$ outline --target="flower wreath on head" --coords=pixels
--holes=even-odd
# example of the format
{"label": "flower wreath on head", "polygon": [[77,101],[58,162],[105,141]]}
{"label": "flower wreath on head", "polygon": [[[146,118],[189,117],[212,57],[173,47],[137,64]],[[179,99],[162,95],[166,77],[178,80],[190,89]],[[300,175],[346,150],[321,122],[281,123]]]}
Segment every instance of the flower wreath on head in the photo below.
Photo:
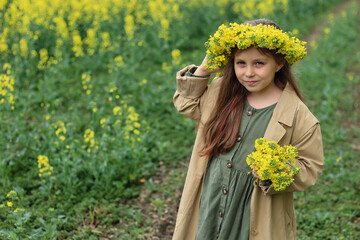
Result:
{"label": "flower wreath on head", "polygon": [[264,25],[260,24],[255,26],[248,24],[244,25],[244,24],[231,23],[227,25],[224,24],[220,26],[213,36],[205,43],[207,49],[208,63],[208,68],[211,69],[219,68],[220,69],[224,68],[228,61],[233,48],[244,49],[254,46],[256,48],[265,48],[271,50],[275,50],[275,53],[282,54],[285,56],[285,60],[291,65],[304,58],[307,55],[305,46],[306,42],[301,41],[297,38],[286,33],[272,25]]}

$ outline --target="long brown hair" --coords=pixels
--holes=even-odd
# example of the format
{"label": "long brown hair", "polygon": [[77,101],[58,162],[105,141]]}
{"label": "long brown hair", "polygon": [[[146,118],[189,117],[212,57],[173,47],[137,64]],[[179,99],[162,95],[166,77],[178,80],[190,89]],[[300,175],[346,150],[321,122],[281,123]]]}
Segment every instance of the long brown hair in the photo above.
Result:
{"label": "long brown hair", "polygon": [[[208,121],[204,125],[204,147],[201,152],[202,155],[209,156],[218,156],[218,155],[228,151],[234,146],[240,126],[242,114],[247,97],[249,93],[247,89],[242,85],[240,83],[235,74],[234,65],[234,56],[239,49],[234,48],[227,64],[223,70],[222,80],[217,102],[214,109]],[[278,64],[283,64],[283,67],[277,72],[275,74],[274,82],[279,88],[284,89],[287,83],[291,85],[300,99],[302,98],[294,76],[291,71],[290,67],[282,54],[277,54],[273,51],[267,49],[257,48],[261,53],[272,56]],[[266,19],[258,19],[256,20],[244,22],[254,26],[259,24],[268,25],[272,25],[280,29],[274,22]]]}

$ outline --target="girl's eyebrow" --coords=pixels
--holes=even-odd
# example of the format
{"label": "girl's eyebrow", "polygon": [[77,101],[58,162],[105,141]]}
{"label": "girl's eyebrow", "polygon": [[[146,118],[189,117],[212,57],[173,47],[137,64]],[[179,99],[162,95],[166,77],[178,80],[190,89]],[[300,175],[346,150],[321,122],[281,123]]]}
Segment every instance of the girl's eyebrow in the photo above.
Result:
{"label": "girl's eyebrow", "polygon": [[[266,58],[258,58],[250,60],[253,62],[262,61],[266,61]],[[240,57],[235,57],[235,60],[240,61],[246,61]]]}

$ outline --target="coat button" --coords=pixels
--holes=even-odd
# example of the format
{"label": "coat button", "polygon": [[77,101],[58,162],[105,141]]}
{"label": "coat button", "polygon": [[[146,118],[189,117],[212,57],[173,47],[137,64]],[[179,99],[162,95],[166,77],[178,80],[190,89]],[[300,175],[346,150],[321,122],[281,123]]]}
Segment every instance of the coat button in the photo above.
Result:
{"label": "coat button", "polygon": [[252,229],[251,232],[252,235],[256,236],[258,233],[259,232],[255,229]]}
{"label": "coat button", "polygon": [[227,188],[223,188],[222,191],[222,192],[225,196],[226,194],[227,196],[228,190]]}
{"label": "coat button", "polygon": [[232,168],[232,164],[229,160],[229,162],[227,162],[227,166],[228,168]]}
{"label": "coat button", "polygon": [[237,142],[240,142],[242,140],[242,136],[238,136],[236,139]]}
{"label": "coat button", "polygon": [[220,238],[219,237],[219,234],[216,234],[216,239]]}
{"label": "coat button", "polygon": [[248,116],[252,116],[253,113],[252,110],[248,110],[247,113]]}
{"label": "coat button", "polygon": [[222,218],[223,217],[223,213],[220,209],[219,213],[219,217]]}

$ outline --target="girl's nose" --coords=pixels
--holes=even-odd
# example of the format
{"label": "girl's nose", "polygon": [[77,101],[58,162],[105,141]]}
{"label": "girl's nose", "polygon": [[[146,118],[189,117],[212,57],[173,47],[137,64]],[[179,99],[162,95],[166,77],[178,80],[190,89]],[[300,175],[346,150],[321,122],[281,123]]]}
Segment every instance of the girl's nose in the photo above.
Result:
{"label": "girl's nose", "polygon": [[255,72],[254,74],[254,69],[250,66],[248,67],[247,68],[245,74],[247,77],[251,77],[254,76]]}

